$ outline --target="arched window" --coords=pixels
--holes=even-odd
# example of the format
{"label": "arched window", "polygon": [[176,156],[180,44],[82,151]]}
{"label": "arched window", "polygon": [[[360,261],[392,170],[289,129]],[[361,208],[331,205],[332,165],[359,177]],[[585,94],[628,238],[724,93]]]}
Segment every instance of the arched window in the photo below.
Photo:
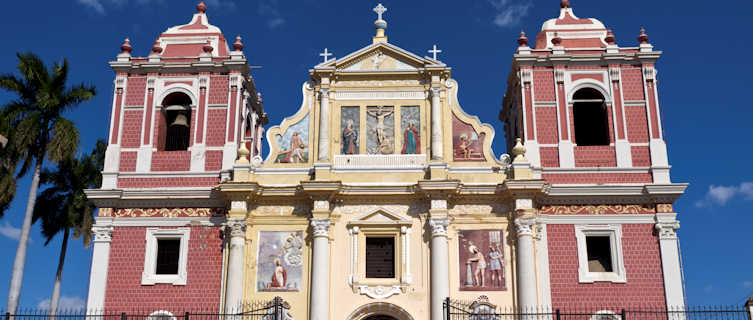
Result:
{"label": "arched window", "polygon": [[584,88],[575,92],[573,98],[574,130],[574,137],[578,146],[588,146],[609,145],[610,141],[608,127],[608,123],[607,110],[604,97],[598,90],[591,88]]}
{"label": "arched window", "polygon": [[166,125],[164,137],[164,150],[168,151],[187,150],[190,144],[191,120],[191,99],[186,94],[179,92],[169,94],[164,100],[163,105],[164,125]]}

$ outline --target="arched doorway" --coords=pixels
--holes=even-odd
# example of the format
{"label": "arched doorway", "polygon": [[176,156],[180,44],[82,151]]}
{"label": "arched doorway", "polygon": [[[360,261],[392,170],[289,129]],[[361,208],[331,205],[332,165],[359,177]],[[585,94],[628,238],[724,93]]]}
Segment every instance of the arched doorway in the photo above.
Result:
{"label": "arched doorway", "polygon": [[394,304],[382,302],[376,302],[361,306],[352,312],[346,319],[351,320],[414,320],[414,318],[404,309]]}

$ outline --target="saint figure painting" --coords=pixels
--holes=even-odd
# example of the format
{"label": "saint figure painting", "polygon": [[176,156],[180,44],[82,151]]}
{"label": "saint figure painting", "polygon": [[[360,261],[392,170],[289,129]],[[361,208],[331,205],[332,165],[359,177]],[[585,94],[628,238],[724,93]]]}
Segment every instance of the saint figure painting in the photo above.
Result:
{"label": "saint figure painting", "polygon": [[309,115],[307,115],[297,123],[289,127],[283,135],[276,135],[278,148],[280,149],[276,156],[275,161],[277,163],[307,163],[309,154],[308,147]]}
{"label": "saint figure painting", "polygon": [[485,135],[483,132],[479,135],[471,125],[462,121],[453,115],[452,121],[453,137],[453,161],[484,161],[483,148]]}
{"label": "saint figure painting", "polygon": [[303,244],[302,231],[260,231],[259,234],[257,268],[257,282],[256,287],[259,292],[271,291],[280,292],[300,291],[302,284]]}
{"label": "saint figure painting", "polygon": [[359,154],[358,140],[359,124],[360,120],[359,107],[342,107],[341,112],[342,143],[342,154]]}
{"label": "saint figure painting", "polygon": [[504,247],[502,243],[503,237],[503,230],[458,230],[459,258],[459,269],[460,291],[506,291],[505,270]]}
{"label": "saint figure painting", "polygon": [[403,129],[403,141],[401,154],[421,154],[420,135],[419,123],[420,124],[419,106],[403,106],[401,109],[401,126]]}

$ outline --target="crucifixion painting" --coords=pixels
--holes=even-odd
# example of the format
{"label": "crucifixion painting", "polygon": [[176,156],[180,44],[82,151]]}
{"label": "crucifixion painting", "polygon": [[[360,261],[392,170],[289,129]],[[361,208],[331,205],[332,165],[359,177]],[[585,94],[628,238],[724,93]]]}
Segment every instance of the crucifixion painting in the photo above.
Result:
{"label": "crucifixion painting", "polygon": [[367,149],[369,154],[394,154],[394,107],[390,106],[369,106],[367,109]]}

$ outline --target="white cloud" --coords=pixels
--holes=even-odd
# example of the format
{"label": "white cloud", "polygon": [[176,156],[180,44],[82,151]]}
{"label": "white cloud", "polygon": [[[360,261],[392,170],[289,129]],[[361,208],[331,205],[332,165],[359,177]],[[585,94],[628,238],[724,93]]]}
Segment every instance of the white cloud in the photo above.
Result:
{"label": "white cloud", "polygon": [[[61,296],[58,302],[58,310],[63,311],[75,311],[84,310],[86,306],[86,303],[83,298],[66,296]],[[46,311],[49,310],[50,304],[50,298],[42,300],[38,303],[37,308],[42,311]]]}
{"label": "white cloud", "polygon": [[79,3],[85,6],[87,6],[91,8],[100,14],[105,14],[105,9],[103,5],[100,0],[78,0]]}
{"label": "white cloud", "polygon": [[492,21],[494,24],[500,27],[509,27],[517,24],[527,15],[529,10],[534,5],[528,0],[519,2],[515,0],[488,0],[495,11],[495,15]]}
{"label": "white cloud", "polygon": [[743,283],[743,287],[749,288],[747,287],[753,287],[753,281],[744,281]]}
{"label": "white cloud", "polygon": [[703,290],[704,290],[705,293],[711,293],[713,291],[713,287],[710,283],[709,285],[706,285]]}
{"label": "white cloud", "polygon": [[[226,0],[205,0],[205,4],[211,9],[232,10],[236,9],[236,5],[234,1]],[[142,0],[140,1],[144,1],[146,0]]]}
{"label": "white cloud", "polygon": [[735,197],[740,196],[747,200],[753,200],[753,182],[744,182],[739,185],[725,186],[721,185],[719,186],[713,185],[709,186],[707,193],[703,199],[696,202],[696,207],[708,207],[712,205],[722,206],[726,205],[729,201]]}
{"label": "white cloud", "polygon": [[259,1],[258,14],[266,19],[267,25],[270,28],[275,28],[283,25],[286,21],[282,15],[279,9],[279,0],[263,0]]}
{"label": "white cloud", "polygon": [[14,227],[11,225],[6,221],[4,226],[0,226],[0,234],[8,238],[18,241],[20,238],[21,233],[21,229],[19,228]]}

